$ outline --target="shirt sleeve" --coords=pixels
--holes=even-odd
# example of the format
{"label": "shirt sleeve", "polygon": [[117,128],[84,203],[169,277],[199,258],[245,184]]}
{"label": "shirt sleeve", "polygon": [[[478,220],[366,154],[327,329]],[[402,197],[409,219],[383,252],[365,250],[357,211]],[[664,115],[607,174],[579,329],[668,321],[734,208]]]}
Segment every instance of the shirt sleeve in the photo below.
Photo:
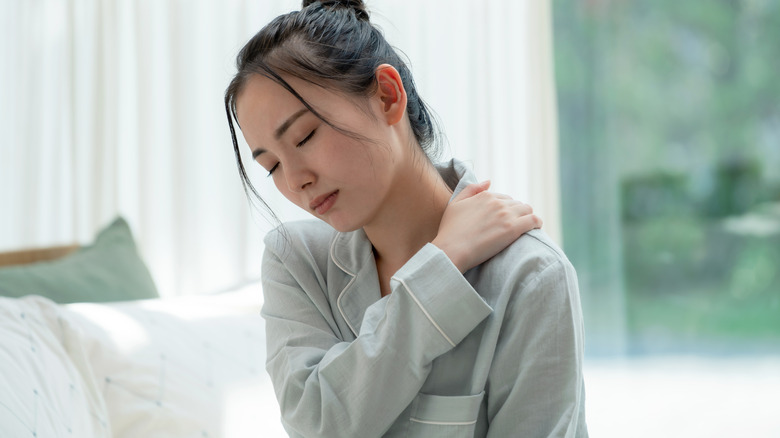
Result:
{"label": "shirt sleeve", "polygon": [[584,409],[584,385],[582,372],[583,350],[583,327],[576,273],[569,262],[563,258],[544,268],[532,282],[516,292],[512,301],[508,304],[489,377],[488,402],[489,437],[521,436],[526,437],[587,437]]}
{"label": "shirt sleeve", "polygon": [[304,281],[308,277],[317,277],[316,266],[282,249],[267,248],[263,259],[263,286],[265,301],[262,313],[266,321],[267,345],[267,366],[280,406],[283,423],[290,436],[323,437],[364,437],[379,436],[386,431],[415,397],[428,375],[433,360],[453,348],[492,311],[442,251],[429,243],[403,266],[392,279],[390,296],[367,307],[357,338],[349,342],[340,340],[322,281]]}

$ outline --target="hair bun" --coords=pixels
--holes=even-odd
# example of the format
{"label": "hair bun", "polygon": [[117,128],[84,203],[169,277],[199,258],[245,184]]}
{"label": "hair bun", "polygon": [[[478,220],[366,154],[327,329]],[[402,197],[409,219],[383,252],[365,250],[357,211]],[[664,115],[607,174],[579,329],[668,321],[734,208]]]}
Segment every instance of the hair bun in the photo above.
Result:
{"label": "hair bun", "polygon": [[304,8],[312,4],[319,3],[326,8],[335,10],[338,9],[348,9],[352,10],[358,19],[364,21],[369,21],[369,14],[362,0],[303,0],[302,5]]}

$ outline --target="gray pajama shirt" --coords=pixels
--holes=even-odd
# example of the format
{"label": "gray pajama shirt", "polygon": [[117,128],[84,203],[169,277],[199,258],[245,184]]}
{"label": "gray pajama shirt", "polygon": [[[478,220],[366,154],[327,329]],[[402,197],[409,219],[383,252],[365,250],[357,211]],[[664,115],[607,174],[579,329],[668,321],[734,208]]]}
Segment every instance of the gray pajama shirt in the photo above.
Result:
{"label": "gray pajama shirt", "polygon": [[[461,274],[442,251],[428,243],[391,278],[392,294],[382,298],[371,246],[362,230],[341,234],[319,220],[290,223],[268,234],[262,269],[267,342],[267,369],[273,382],[286,430],[292,437],[587,437],[584,412],[583,353],[583,324],[575,270],[560,249],[540,230],[530,231],[487,262]],[[437,168],[456,194],[476,179],[460,162],[454,160]]]}

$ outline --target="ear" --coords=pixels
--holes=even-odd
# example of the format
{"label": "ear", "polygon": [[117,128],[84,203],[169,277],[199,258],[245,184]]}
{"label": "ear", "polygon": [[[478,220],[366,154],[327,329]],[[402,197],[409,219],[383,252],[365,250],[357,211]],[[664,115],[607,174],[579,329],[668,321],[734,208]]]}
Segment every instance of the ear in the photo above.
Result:
{"label": "ear", "polygon": [[399,122],[406,112],[407,96],[400,75],[396,69],[388,64],[383,64],[376,68],[377,91],[376,95],[381,103],[381,112],[388,124],[393,125]]}

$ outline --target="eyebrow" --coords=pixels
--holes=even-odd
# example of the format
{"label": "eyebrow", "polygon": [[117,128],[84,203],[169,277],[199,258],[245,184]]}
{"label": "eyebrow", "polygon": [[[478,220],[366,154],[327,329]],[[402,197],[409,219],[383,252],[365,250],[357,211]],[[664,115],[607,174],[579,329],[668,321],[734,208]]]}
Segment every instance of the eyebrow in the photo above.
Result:
{"label": "eyebrow", "polygon": [[[275,130],[274,135],[275,140],[279,140],[295,121],[299,118],[304,114],[309,111],[306,107],[293,114],[286,120]],[[267,151],[264,149],[257,149],[252,152],[253,159],[258,158],[256,157]]]}

